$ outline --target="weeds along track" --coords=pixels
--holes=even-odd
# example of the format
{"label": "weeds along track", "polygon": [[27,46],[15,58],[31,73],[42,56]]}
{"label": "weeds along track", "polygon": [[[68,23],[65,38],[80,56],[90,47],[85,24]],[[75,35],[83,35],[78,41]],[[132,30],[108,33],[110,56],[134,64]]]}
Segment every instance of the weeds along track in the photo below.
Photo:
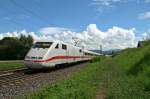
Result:
{"label": "weeds along track", "polygon": [[4,74],[0,74],[0,99],[13,99],[17,96],[19,95],[19,96],[31,94],[33,92],[37,89],[41,88],[47,85],[52,84],[69,76],[73,73],[81,69],[87,65],[89,63],[79,63],[81,64],[77,64],[65,67],[59,68],[58,69],[54,68],[47,70],[34,71],[32,70],[26,69],[14,71],[5,72]]}

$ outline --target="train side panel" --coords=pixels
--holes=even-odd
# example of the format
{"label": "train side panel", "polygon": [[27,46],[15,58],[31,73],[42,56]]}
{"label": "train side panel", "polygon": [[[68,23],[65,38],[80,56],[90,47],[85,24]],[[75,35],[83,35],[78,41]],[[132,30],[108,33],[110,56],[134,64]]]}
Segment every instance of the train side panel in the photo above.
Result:
{"label": "train side panel", "polygon": [[63,47],[61,46],[66,45],[61,43],[56,43],[54,47],[53,45],[53,48],[49,51],[51,52],[48,52],[47,56],[46,54],[46,59],[50,58],[48,57],[55,58],[54,60],[45,62],[44,61],[43,65],[48,66],[54,66],[58,64],[70,63],[84,60],[82,59],[83,53],[84,52],[80,52],[80,50],[72,46],[68,45],[65,46],[67,47],[63,49]]}
{"label": "train side panel", "polygon": [[[38,69],[48,67],[53,67],[57,65],[58,64],[71,63],[81,61],[89,60],[96,55],[96,54],[90,51],[84,50],[78,47],[74,46],[61,42],[46,42],[45,41],[45,45],[41,45],[42,47],[44,46],[44,48],[35,47],[31,48],[31,49],[26,56],[25,61],[25,65],[29,68]],[[38,44],[42,44],[42,43],[44,44],[44,42],[38,42],[37,45],[35,44],[36,47]],[[49,48],[46,44],[50,44]]]}
{"label": "train side panel", "polygon": [[62,44],[60,43],[55,43],[53,47],[51,49],[47,54],[46,56],[45,54],[45,58],[47,59],[51,59],[49,61],[43,62],[43,65],[46,66],[52,67],[58,64],[62,64],[67,62],[67,59],[64,57],[67,55],[67,51],[62,49]]}

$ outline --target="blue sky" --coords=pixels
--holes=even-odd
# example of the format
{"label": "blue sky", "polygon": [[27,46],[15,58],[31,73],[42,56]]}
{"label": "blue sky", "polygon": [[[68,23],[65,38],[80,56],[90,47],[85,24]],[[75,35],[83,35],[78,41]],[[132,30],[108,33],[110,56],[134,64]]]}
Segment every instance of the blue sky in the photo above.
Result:
{"label": "blue sky", "polygon": [[145,32],[149,33],[150,27],[150,0],[1,0],[0,3],[0,33],[19,31],[23,30],[35,32],[37,34],[39,34],[39,30],[45,27],[57,27],[69,29],[71,31],[78,32],[85,31],[88,25],[91,24],[96,24],[96,27],[100,30],[104,32],[108,31],[111,28],[115,26],[118,27],[125,29],[130,29],[135,28],[136,30],[135,35],[138,36]]}
{"label": "blue sky", "polygon": [[[17,30],[25,29],[29,31],[35,31],[42,27],[52,26],[69,28],[78,31],[84,30],[88,24],[93,23],[97,24],[98,27],[104,31],[111,27],[115,26],[119,26],[125,28],[132,28],[134,27],[140,31],[147,31],[148,28],[150,28],[150,20],[148,19],[144,20],[140,20],[138,19],[138,15],[145,12],[150,11],[150,3],[145,3],[144,0],[129,0],[129,2],[121,3],[122,2],[117,2],[112,4],[113,7],[111,7],[100,5],[94,5],[92,0],[1,0],[0,3],[0,32],[12,31]],[[98,11],[98,9],[100,9],[103,11]],[[14,4],[15,1],[17,5]],[[23,6],[25,8],[20,8]]]}

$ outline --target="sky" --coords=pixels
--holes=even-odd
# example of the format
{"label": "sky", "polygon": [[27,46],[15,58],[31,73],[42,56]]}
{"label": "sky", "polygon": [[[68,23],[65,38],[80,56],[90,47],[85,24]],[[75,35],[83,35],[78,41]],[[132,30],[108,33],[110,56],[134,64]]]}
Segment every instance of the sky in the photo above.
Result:
{"label": "sky", "polygon": [[150,31],[150,0],[0,0],[0,39],[7,37],[18,37],[22,34],[27,35],[32,35],[36,41],[44,39],[55,40],[59,40],[70,43],[73,43],[72,37],[78,38],[79,42],[79,46],[83,46],[88,49],[98,49],[101,44],[105,50],[112,49],[122,49],[132,47],[136,47],[138,41],[145,38],[149,35]]}

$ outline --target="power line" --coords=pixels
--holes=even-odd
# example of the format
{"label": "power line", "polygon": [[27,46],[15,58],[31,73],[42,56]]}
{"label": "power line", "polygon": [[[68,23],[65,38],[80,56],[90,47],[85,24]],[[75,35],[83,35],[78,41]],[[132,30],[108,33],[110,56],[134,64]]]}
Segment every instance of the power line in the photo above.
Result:
{"label": "power line", "polygon": [[[21,23],[16,21],[17,20],[11,19],[5,19],[9,22],[15,24],[20,27],[25,28],[27,26]],[[12,13],[13,13],[13,17],[17,18],[18,17],[17,13],[13,10],[10,11],[10,9],[6,7],[4,8],[3,9],[7,12]],[[2,10],[2,6],[1,9],[0,10]],[[32,29],[33,28],[29,27],[30,28]],[[13,12],[11,12],[11,11],[12,11]],[[33,26],[32,25],[32,27],[33,27]],[[35,27],[35,26],[34,25],[34,27]]]}
{"label": "power line", "polygon": [[32,0],[32,2],[34,2],[38,7],[42,5],[41,4],[35,0]]}
{"label": "power line", "polygon": [[[8,20],[8,22],[13,23],[19,26],[20,28],[20,26],[23,28],[26,26],[22,24],[17,22],[18,21],[12,20]],[[24,27],[22,27],[22,26],[23,26]]]}
{"label": "power line", "polygon": [[[37,8],[42,11],[42,10],[46,10],[47,9],[46,6],[42,6],[42,3],[39,2],[39,1],[36,0],[32,0],[32,2],[34,4],[36,8]],[[49,22],[49,23],[53,24],[54,22],[52,22],[52,20],[51,21],[47,20],[47,18],[46,17],[42,17],[46,19],[47,22]],[[33,6],[32,7],[33,7]],[[42,6],[42,7],[41,6]]]}
{"label": "power line", "polygon": [[34,12],[21,5],[15,2],[17,1],[13,0],[9,0],[12,4],[18,7],[31,14],[39,19],[43,22],[47,24],[50,24],[46,22],[48,22],[48,20],[46,20]]}
{"label": "power line", "polygon": [[10,20],[12,19],[8,20],[7,21],[7,22],[12,23],[22,28],[25,28],[25,25],[18,22],[14,20]]}

